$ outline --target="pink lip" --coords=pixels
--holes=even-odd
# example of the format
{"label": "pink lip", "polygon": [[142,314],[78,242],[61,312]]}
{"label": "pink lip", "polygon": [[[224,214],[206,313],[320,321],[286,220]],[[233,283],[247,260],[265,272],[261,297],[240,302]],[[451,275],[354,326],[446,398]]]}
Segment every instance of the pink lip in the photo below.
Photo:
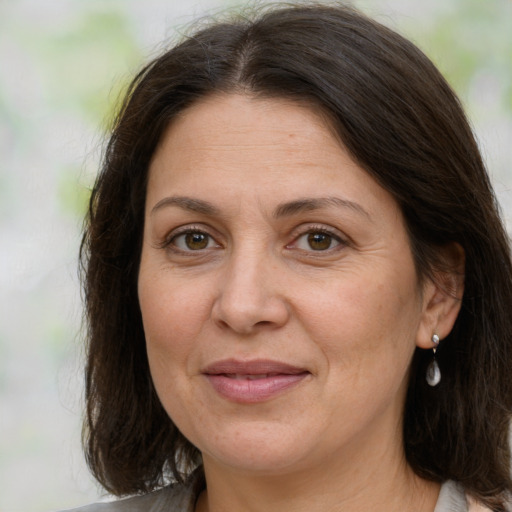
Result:
{"label": "pink lip", "polygon": [[263,360],[241,361],[230,359],[216,362],[206,367],[203,373],[216,392],[226,399],[239,403],[256,403],[266,401],[299,383],[311,373],[302,368],[271,360]]}

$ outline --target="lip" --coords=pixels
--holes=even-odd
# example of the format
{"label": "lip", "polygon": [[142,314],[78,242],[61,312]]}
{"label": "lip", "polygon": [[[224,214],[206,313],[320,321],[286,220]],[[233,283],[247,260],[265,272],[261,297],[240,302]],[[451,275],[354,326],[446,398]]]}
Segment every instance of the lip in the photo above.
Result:
{"label": "lip", "polygon": [[237,403],[256,403],[268,401],[300,383],[311,373],[304,368],[277,361],[260,359],[247,361],[241,361],[233,359],[228,359],[215,362],[207,366],[202,372],[215,391],[224,398]]}

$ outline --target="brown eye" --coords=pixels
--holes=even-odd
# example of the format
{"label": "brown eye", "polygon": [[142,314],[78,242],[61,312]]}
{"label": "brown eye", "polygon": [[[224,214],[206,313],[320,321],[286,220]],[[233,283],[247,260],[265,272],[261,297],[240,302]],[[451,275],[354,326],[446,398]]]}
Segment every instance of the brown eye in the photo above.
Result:
{"label": "brown eye", "polygon": [[187,233],[185,236],[185,243],[187,247],[192,250],[196,250],[205,249],[208,245],[208,235],[201,233]]}
{"label": "brown eye", "polygon": [[342,244],[342,240],[337,236],[325,231],[316,230],[312,231],[309,231],[298,237],[292,246],[304,251],[313,251],[318,252],[330,250]]}
{"label": "brown eye", "polygon": [[330,248],[333,242],[333,237],[326,233],[318,232],[313,233],[309,233],[307,237],[308,244],[310,248],[316,251],[321,251],[326,250]]}
{"label": "brown eye", "polygon": [[206,233],[198,231],[191,231],[183,233],[176,236],[172,239],[172,244],[179,249],[186,251],[197,251],[207,249],[216,245],[214,241],[211,236]]}

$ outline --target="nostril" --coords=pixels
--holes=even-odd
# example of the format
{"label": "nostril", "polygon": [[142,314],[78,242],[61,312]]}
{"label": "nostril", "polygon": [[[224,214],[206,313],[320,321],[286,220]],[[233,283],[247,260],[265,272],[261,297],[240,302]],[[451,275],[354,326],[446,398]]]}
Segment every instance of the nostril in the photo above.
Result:
{"label": "nostril", "polygon": [[261,327],[267,326],[272,324],[272,322],[268,321],[260,321],[255,324],[257,326],[263,326]]}

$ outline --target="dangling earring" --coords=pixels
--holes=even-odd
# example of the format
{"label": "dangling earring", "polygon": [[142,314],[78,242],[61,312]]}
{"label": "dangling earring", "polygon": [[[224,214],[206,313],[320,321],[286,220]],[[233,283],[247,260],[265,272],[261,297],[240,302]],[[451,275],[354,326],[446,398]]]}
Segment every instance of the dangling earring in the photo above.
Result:
{"label": "dangling earring", "polygon": [[431,339],[435,346],[433,348],[433,358],[428,367],[426,373],[426,380],[428,384],[432,387],[434,387],[438,385],[441,379],[441,372],[435,357],[436,351],[440,340],[438,335],[434,333]]}

